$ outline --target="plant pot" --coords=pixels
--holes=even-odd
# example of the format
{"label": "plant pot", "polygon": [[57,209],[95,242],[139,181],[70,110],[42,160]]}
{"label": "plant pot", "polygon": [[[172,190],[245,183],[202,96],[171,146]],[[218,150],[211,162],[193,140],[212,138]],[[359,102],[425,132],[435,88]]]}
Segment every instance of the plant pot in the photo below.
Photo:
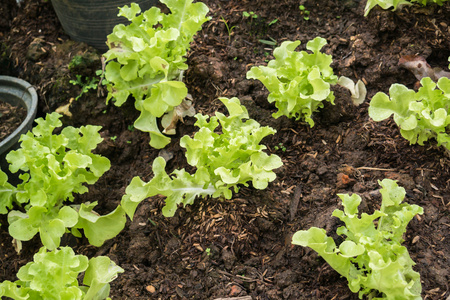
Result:
{"label": "plant pot", "polygon": [[[107,35],[111,34],[115,25],[121,23],[128,24],[128,20],[123,17],[118,17],[119,7],[126,5],[130,5],[131,1],[121,0],[52,0],[53,7],[64,30],[73,40],[86,43],[92,46],[102,52],[106,52],[108,49],[106,42]],[[138,0],[133,2],[139,4],[142,12],[149,9],[157,3],[157,0]]]}
{"label": "plant pot", "polygon": [[0,99],[15,106],[21,106],[26,108],[27,112],[25,120],[8,136],[0,142],[0,166],[3,171],[6,172],[9,177],[12,176],[9,172],[9,165],[5,157],[10,151],[18,148],[19,144],[18,142],[21,135],[25,133],[31,129],[37,112],[37,102],[38,100],[36,92],[32,85],[25,81],[14,77],[6,76],[0,76]]}

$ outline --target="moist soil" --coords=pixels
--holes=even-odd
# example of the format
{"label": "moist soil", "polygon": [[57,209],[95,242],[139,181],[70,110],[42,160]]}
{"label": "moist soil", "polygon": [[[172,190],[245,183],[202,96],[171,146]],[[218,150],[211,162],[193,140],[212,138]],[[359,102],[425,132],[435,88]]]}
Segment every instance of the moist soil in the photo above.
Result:
{"label": "moist soil", "polygon": [[13,131],[19,127],[21,123],[25,120],[27,112],[25,108],[21,106],[14,106],[7,102],[0,100],[0,142],[10,135]]}
{"label": "moist soil", "polygon": [[[332,235],[340,224],[331,214],[334,209],[342,208],[337,193],[358,193],[363,200],[360,210],[369,213],[380,207],[381,198],[377,181],[386,178],[394,179],[407,190],[405,202],[422,206],[425,212],[411,221],[404,237],[406,246],[421,276],[424,299],[448,299],[450,243],[449,229],[450,188],[449,159],[433,140],[421,145],[409,145],[392,119],[375,123],[368,115],[368,102],[379,91],[387,93],[391,84],[400,83],[412,88],[417,87],[417,80],[413,74],[397,65],[402,55],[421,55],[433,67],[447,68],[450,54],[450,1],[441,7],[407,7],[395,12],[374,8],[368,17],[362,17],[366,1],[222,0],[205,0],[212,18],[197,35],[187,58],[189,68],[184,76],[197,112],[210,115],[225,109],[217,97],[239,97],[254,120],[277,129],[277,133],[262,140],[270,152],[280,156],[285,165],[277,170],[277,179],[262,191],[243,186],[231,200],[199,199],[191,206],[180,208],[172,218],[162,217],[163,198],[156,196],[142,202],[120,235],[98,248],[91,246],[85,239],[65,238],[63,243],[72,246],[77,253],[89,256],[107,255],[126,271],[111,283],[111,298],[116,299],[209,299],[249,296],[253,299],[359,299],[349,289],[346,281],[312,250],[291,244],[292,233],[314,226],[324,228]],[[106,214],[118,205],[127,185],[135,175],[147,181],[152,178],[151,164],[161,151],[150,148],[148,135],[131,127],[137,116],[132,101],[121,107],[106,103],[106,92],[102,89],[83,94],[77,101],[70,100],[80,95],[81,87],[69,83],[79,75],[93,77],[101,65],[99,52],[85,44],[71,41],[62,29],[49,1],[25,1],[17,8],[14,0],[0,3],[0,10],[6,18],[0,25],[2,74],[17,76],[34,84],[39,95],[39,117],[66,105],[73,117],[64,116],[64,125],[80,126],[88,124],[101,125],[103,141],[95,151],[111,159],[111,169],[85,194],[77,196],[76,201],[99,201],[99,213]],[[325,37],[329,44],[322,50],[332,56],[334,73],[365,82],[368,92],[366,102],[357,107],[352,105],[349,91],[334,86],[335,105],[327,105],[314,115],[315,127],[283,117],[276,119],[270,116],[276,110],[267,100],[268,92],[260,82],[246,79],[246,72],[253,66],[264,65],[271,59],[274,46],[259,40],[282,42],[288,40],[301,40],[300,50],[304,50],[307,42],[317,36]],[[37,238],[24,243],[21,254],[15,254],[7,228],[6,216],[1,217],[0,280],[14,280],[19,268],[30,261],[41,245]],[[164,151],[174,157],[168,162],[167,171],[189,167],[178,139],[185,134],[192,135],[196,130],[194,118],[187,117],[178,127],[178,132]],[[68,67],[75,56],[83,57],[82,62]],[[256,13],[257,18],[244,18],[243,11]],[[300,4],[310,11],[308,16],[298,8]]]}

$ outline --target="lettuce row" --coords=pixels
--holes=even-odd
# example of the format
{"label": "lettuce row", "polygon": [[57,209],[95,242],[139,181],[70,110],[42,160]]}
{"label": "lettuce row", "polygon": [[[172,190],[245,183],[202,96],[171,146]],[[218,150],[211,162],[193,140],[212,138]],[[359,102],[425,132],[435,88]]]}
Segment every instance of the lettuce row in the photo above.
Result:
{"label": "lettuce row", "polygon": [[315,39],[308,42],[306,48],[312,52],[311,54],[305,51],[296,52],[295,50],[301,41],[286,41],[274,50],[274,54],[275,60],[270,60],[267,66],[252,67],[247,74],[247,79],[257,79],[261,81],[270,92],[268,99],[270,103],[275,102],[278,111],[272,115],[277,118],[283,115],[298,120],[303,119],[313,128],[314,122],[311,117],[312,113],[318,109],[323,107],[323,101],[327,101],[334,104],[334,95],[329,86],[337,83],[337,77],[330,66],[332,60],[332,56],[320,52],[321,48],[327,44],[326,40],[320,37],[316,37]]}
{"label": "lettuce row", "polygon": [[149,132],[151,138],[150,145],[156,148],[162,148],[170,142],[170,138],[161,133],[156,120],[177,107],[187,95],[187,88],[181,80],[183,70],[187,70],[186,59],[186,54],[194,35],[200,30],[203,23],[210,19],[205,16],[209,11],[206,5],[200,2],[194,3],[190,0],[160,0],[170,9],[171,13],[167,15],[161,12],[159,8],[153,7],[142,13],[139,5],[133,3],[129,6],[121,7],[119,15],[126,18],[132,23],[128,25],[120,24],[113,29],[113,33],[108,36],[107,43],[110,49],[104,55],[108,62],[106,66],[104,75],[108,82],[107,87],[109,91],[107,101],[114,97],[116,106],[121,106],[131,94],[135,99],[135,108],[140,111],[140,116],[135,122],[134,127],[142,131]]}
{"label": "lettuce row", "polygon": [[[109,299],[110,287],[109,282],[113,281],[119,273],[125,272],[107,257],[101,256],[90,259],[83,255],[75,255],[74,251],[69,247],[63,247],[60,249],[49,252],[43,247],[34,256],[34,261],[28,263],[24,266],[20,268],[17,274],[18,280],[14,282],[6,281],[0,283],[0,298],[7,297],[17,300],[34,299],[59,300],[80,300]],[[85,271],[83,281],[84,286],[79,286],[78,275]]]}
{"label": "lettuce row", "polygon": [[52,113],[43,118],[36,119],[37,125],[30,132],[20,137],[21,147],[17,150],[11,152],[5,157],[10,164],[9,170],[13,173],[23,171],[19,178],[23,181],[16,187],[9,183],[7,175],[0,169],[0,214],[6,214],[13,207],[13,203],[24,208],[25,212],[13,210],[8,213],[9,232],[12,237],[19,241],[28,241],[38,233],[44,246],[51,250],[59,247],[61,236],[71,227],[73,235],[82,236],[78,230],[82,228],[91,245],[100,246],[107,239],[114,237],[123,229],[126,221],[125,211],[119,206],[108,215],[100,216],[93,211],[97,203],[65,206],[64,201],[72,202],[74,198],[73,193],[83,194],[89,190],[84,184],[94,184],[110,167],[110,161],[106,158],[91,152],[102,140],[98,132],[101,127],[88,125],[79,128],[65,127],[60,134],[53,134],[54,129],[61,126],[60,115],[56,113]]}
{"label": "lettuce row", "polygon": [[364,12],[364,16],[367,16],[372,8],[378,5],[385,10],[390,8],[394,11],[399,8],[400,8],[405,5],[412,5],[413,2],[418,3],[424,6],[428,4],[435,3],[442,6],[444,2],[449,1],[447,0],[410,0],[412,1],[404,0],[368,0],[365,7]]}
{"label": "lettuce row", "polygon": [[346,240],[337,246],[332,238],[327,236],[324,229],[313,227],[306,231],[299,231],[295,233],[292,239],[293,244],[309,247],[316,251],[334,269],[341,275],[347,278],[349,287],[353,293],[359,292],[359,299],[364,295],[376,296],[380,292],[380,296],[371,299],[406,299],[417,300],[421,299],[421,290],[420,275],[412,269],[415,264],[410,257],[406,248],[401,245],[407,224],[417,214],[422,214],[423,210],[420,206],[402,203],[406,193],[404,188],[398,186],[395,181],[388,179],[380,180],[382,200],[381,208],[370,215],[363,213],[358,217],[358,207],[362,200],[356,193],[351,196],[342,194],[338,195],[341,199],[345,210],[335,210],[332,215],[339,218],[346,225],[337,229],[336,234],[346,236]]}
{"label": "lettuce row", "polygon": [[[195,125],[201,129],[192,137],[186,136],[182,137],[180,143],[186,150],[187,163],[197,168],[195,174],[190,174],[183,169],[174,171],[170,177],[165,171],[166,163],[162,157],[157,157],[153,163],[154,177],[147,183],[143,182],[139,177],[135,177],[127,188],[121,204],[131,219],[138,204],[144,199],[158,194],[166,197],[163,215],[167,217],[173,216],[179,204],[192,204],[197,196],[206,196],[231,198],[233,191],[238,192],[240,184],[248,186],[250,180],[256,189],[264,189],[277,177],[272,170],[283,165],[279,156],[264,153],[265,146],[259,144],[263,138],[277,131],[269,127],[260,127],[259,123],[249,118],[247,110],[237,98],[220,98],[230,113],[228,117],[218,112],[211,118],[200,114],[196,114],[197,121]],[[220,123],[222,134],[215,132]]]}
{"label": "lettuce row", "polygon": [[400,127],[401,135],[413,144],[417,143],[422,146],[426,140],[432,138],[436,139],[439,146],[441,145],[450,150],[450,136],[447,132],[450,124],[450,117],[449,113],[450,105],[450,79],[445,77],[440,78],[437,83],[433,82],[430,78],[426,77],[421,80],[421,86],[417,93],[401,84],[393,84],[389,90],[389,96],[381,92],[377,93],[371,100],[369,110],[369,116],[375,121],[381,121],[388,118],[393,114],[395,123]]}

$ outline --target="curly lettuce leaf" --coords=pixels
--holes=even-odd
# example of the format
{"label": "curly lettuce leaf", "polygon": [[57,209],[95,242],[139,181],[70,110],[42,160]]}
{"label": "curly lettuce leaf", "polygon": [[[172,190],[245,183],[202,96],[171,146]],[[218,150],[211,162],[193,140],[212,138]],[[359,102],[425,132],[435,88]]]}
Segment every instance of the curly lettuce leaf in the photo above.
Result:
{"label": "curly lettuce leaf", "polygon": [[409,2],[411,1],[403,0],[368,0],[365,7],[364,12],[364,16],[366,17],[373,8],[378,4],[381,8],[386,10],[392,8],[393,12],[394,11],[399,8],[406,5],[411,5],[413,4]]}
{"label": "curly lettuce leaf", "polygon": [[450,125],[450,116],[448,112],[450,105],[450,79],[443,77],[439,79],[437,83],[433,82],[430,78],[426,77],[421,80],[422,85],[417,93],[403,85],[397,84],[393,84],[389,90],[389,96],[381,92],[377,93],[371,100],[369,110],[369,116],[375,121],[380,121],[388,118],[393,115],[394,120],[400,128],[401,135],[408,140],[412,144],[418,143],[420,145],[432,138],[437,140],[438,146],[442,145],[450,150],[450,138],[447,132]]}
{"label": "curly lettuce leaf", "polygon": [[98,204],[95,202],[87,205],[83,203],[78,207],[78,222],[70,227],[77,229],[82,229],[90,244],[94,246],[99,247],[107,240],[117,236],[122,231],[125,226],[126,221],[125,212],[120,205],[113,211],[111,213],[100,216],[92,210]]}
{"label": "curly lettuce leaf", "polygon": [[[34,260],[19,269],[17,276],[20,279],[14,282],[6,281],[0,283],[0,297],[8,297],[19,300],[26,299],[46,299],[51,300],[70,299],[74,300],[105,299],[109,296],[109,282],[115,279],[118,273],[122,273],[124,270],[116,265],[107,257],[97,257],[90,260],[84,255],[75,255],[74,251],[69,247],[63,247],[60,249],[49,252],[43,247],[34,256]],[[85,286],[79,286],[78,279],[80,273],[85,272],[84,281]]]}
{"label": "curly lettuce leaf", "polygon": [[132,23],[128,25],[120,24],[114,27],[113,33],[109,35],[107,43],[110,49],[104,56],[108,62],[105,68],[105,77],[108,82],[108,94],[107,101],[114,97],[116,106],[121,106],[131,95],[135,100],[135,106],[141,113],[134,126],[141,131],[149,132],[151,140],[150,145],[155,148],[163,148],[170,142],[170,138],[164,135],[158,128],[156,119],[171,111],[180,104],[187,95],[187,89],[181,81],[183,71],[187,69],[185,57],[195,34],[200,30],[203,23],[211,18],[205,16],[209,10],[206,5],[200,2],[194,3],[190,0],[162,0],[170,10],[170,14],[164,14],[158,7],[153,7],[142,13],[139,5],[133,3],[129,6],[120,7],[119,16],[124,16]]}
{"label": "curly lettuce leaf", "polygon": [[77,128],[69,126],[62,129],[60,134],[53,134],[54,129],[62,125],[59,114],[53,113],[47,115],[45,119],[41,118],[36,119],[37,124],[31,132],[21,136],[19,149],[9,153],[6,158],[10,164],[10,171],[14,173],[20,170],[25,173],[18,177],[23,181],[15,187],[8,183],[6,174],[0,171],[0,206],[0,213],[7,213],[14,203],[24,208],[25,212],[11,210],[8,215],[9,232],[17,241],[28,241],[39,233],[42,243],[48,249],[53,250],[59,247],[61,237],[72,227],[74,233],[78,235],[77,228],[83,228],[88,239],[98,247],[106,240],[118,234],[124,225],[126,218],[122,208],[118,207],[115,212],[105,216],[90,216],[93,206],[87,209],[76,210],[69,206],[64,205],[66,201],[73,201],[75,193],[81,194],[88,191],[86,184],[94,184],[110,167],[110,161],[106,158],[92,152],[102,140],[99,133],[101,127],[88,125]]}
{"label": "curly lettuce leaf", "polygon": [[[184,170],[175,170],[170,176],[165,172],[166,161],[161,157],[156,158],[153,164],[154,177],[147,183],[143,182],[140,178],[135,177],[127,188],[121,204],[128,216],[132,218],[139,203],[145,199],[159,194],[166,197],[165,205],[162,211],[165,217],[173,216],[179,204],[187,205],[193,203],[196,197],[204,196],[231,198],[233,193],[239,191],[239,185],[247,186],[251,180],[254,188],[263,189],[267,187],[269,182],[275,180],[276,176],[273,170],[283,165],[281,159],[275,155],[268,155],[262,151],[267,148],[260,143],[263,138],[277,131],[269,127],[261,127],[259,123],[251,119],[244,121],[249,118],[247,110],[237,98],[220,98],[227,108],[229,116],[216,112],[216,116],[210,117],[199,114],[195,115],[198,121],[194,124],[201,129],[192,137],[183,136],[179,144],[186,149],[186,158],[188,163],[197,169],[194,174],[190,174]],[[216,133],[215,129],[221,124],[222,134]]]}
{"label": "curly lettuce leaf", "polygon": [[103,256],[99,256],[89,260],[89,265],[85,272],[83,280],[83,284],[89,287],[84,298],[85,299],[107,299],[109,295],[110,291],[110,285],[109,283],[117,278],[118,274],[124,272],[124,270],[111,261],[109,257]]}
{"label": "curly lettuce leaf", "polygon": [[9,232],[12,237],[20,241],[26,241],[30,240],[38,233],[40,234],[40,238],[44,246],[51,250],[56,249],[60,244],[60,239],[66,231],[66,228],[72,227],[78,222],[78,213],[70,207],[65,206],[60,209],[56,208],[49,210],[45,207],[39,206],[33,206],[25,213],[17,211],[12,211],[8,214]]}
{"label": "curly lettuce leaf", "polygon": [[278,111],[272,115],[276,118],[284,116],[298,120],[304,120],[313,128],[314,122],[311,117],[314,112],[323,107],[323,101],[327,101],[334,104],[334,95],[329,86],[337,83],[337,76],[334,75],[331,66],[332,60],[332,56],[320,52],[321,48],[326,44],[326,40],[320,37],[317,37],[307,43],[307,48],[311,53],[304,51],[296,52],[295,50],[301,41],[288,41],[284,42],[274,50],[274,55],[275,59],[270,61],[267,66],[252,67],[247,74],[247,79],[257,79],[261,81],[269,91],[268,102],[275,102]]}
{"label": "curly lettuce leaf", "polygon": [[0,214],[7,214],[10,209],[12,208],[14,199],[14,195],[16,191],[15,187],[9,183],[8,182],[8,177],[6,173],[4,173],[0,168]]}
{"label": "curly lettuce leaf", "polygon": [[417,300],[421,299],[421,290],[420,275],[412,269],[415,264],[410,257],[406,248],[401,245],[407,225],[415,215],[423,213],[423,209],[416,205],[410,205],[402,202],[406,194],[404,188],[398,186],[395,181],[388,179],[380,180],[382,200],[381,208],[370,215],[363,213],[359,216],[358,207],[362,199],[354,193],[352,196],[340,194],[344,210],[335,210],[332,214],[346,224],[340,227],[336,231],[338,235],[346,236],[346,240],[337,246],[332,238],[327,236],[325,230],[313,227],[306,231],[302,230],[295,233],[292,239],[292,243],[313,249],[333,267],[338,273],[347,278],[349,287],[354,294],[358,292],[361,299],[364,294],[372,297],[379,293],[381,297],[373,299],[408,299]]}
{"label": "curly lettuce leaf", "polygon": [[[201,115],[196,115],[197,121],[195,125],[201,128],[192,138],[185,136],[180,140],[180,145],[186,149],[186,156],[188,163],[198,169],[202,167],[206,169],[216,190],[213,197],[224,196],[227,200],[232,197],[231,189],[237,192],[240,184],[248,186],[248,182],[252,181],[254,187],[260,189],[266,188],[268,183],[273,181],[276,177],[272,170],[282,166],[281,159],[275,155],[267,155],[263,151],[267,147],[259,144],[263,138],[277,131],[269,127],[261,127],[259,123],[251,119],[244,121],[242,119],[248,119],[247,109],[241,105],[238,98],[220,98],[229,112],[229,117],[217,112],[215,117],[211,117],[209,121]],[[222,134],[218,134],[213,131],[220,123],[222,130]]]}
{"label": "curly lettuce leaf", "polygon": [[217,190],[210,184],[209,175],[207,171],[201,168],[192,175],[183,170],[175,170],[172,177],[167,174],[165,170],[166,163],[163,157],[157,157],[154,161],[152,166],[154,174],[152,180],[147,183],[143,182],[139,177],[134,177],[129,185],[126,189],[126,193],[122,199],[121,204],[128,216],[132,219],[138,204],[145,199],[159,194],[160,195],[166,196],[165,205],[163,209],[163,215],[167,217],[173,216],[179,204],[187,205],[192,203],[196,197],[201,196],[213,195]]}

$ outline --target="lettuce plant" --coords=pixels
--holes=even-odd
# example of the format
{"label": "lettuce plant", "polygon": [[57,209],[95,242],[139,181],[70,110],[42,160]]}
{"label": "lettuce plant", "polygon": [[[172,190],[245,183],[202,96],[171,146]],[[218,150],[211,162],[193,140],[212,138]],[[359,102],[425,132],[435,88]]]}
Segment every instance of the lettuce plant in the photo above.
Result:
{"label": "lettuce plant", "polygon": [[187,69],[185,56],[192,40],[194,35],[200,30],[203,23],[210,19],[205,16],[209,10],[206,5],[200,2],[194,3],[190,0],[160,0],[170,9],[171,14],[163,14],[158,7],[153,7],[141,14],[140,6],[132,2],[130,6],[121,7],[119,15],[126,18],[132,23],[128,25],[120,24],[113,29],[113,33],[108,36],[107,43],[110,49],[103,55],[108,61],[104,74],[108,82],[107,87],[109,92],[107,100],[114,98],[116,106],[120,106],[127,100],[130,95],[134,97],[136,110],[140,111],[140,115],[135,122],[134,127],[150,134],[150,146],[157,148],[162,148],[170,142],[170,138],[164,135],[158,128],[157,119],[171,111],[182,102],[187,95],[187,89],[182,80],[183,71]]}
{"label": "lettuce plant", "polygon": [[[180,143],[186,150],[187,163],[197,168],[194,174],[190,174],[183,169],[174,171],[170,176],[165,171],[165,160],[161,157],[156,158],[153,164],[154,177],[147,183],[143,182],[139,177],[135,177],[127,188],[121,204],[131,219],[138,204],[144,199],[158,194],[166,196],[165,205],[162,212],[164,216],[169,217],[174,215],[178,204],[192,204],[197,196],[223,197],[230,200],[233,191],[238,192],[240,184],[247,186],[251,180],[253,187],[260,189],[264,189],[277,177],[272,170],[283,165],[281,159],[275,155],[268,155],[263,151],[267,147],[259,144],[263,138],[277,131],[269,127],[261,127],[259,123],[249,118],[247,110],[237,98],[220,98],[230,113],[228,117],[218,111],[212,118],[200,114],[196,114],[197,121],[195,125],[201,129],[192,137],[183,136]],[[222,133],[214,132],[220,125]]]}
{"label": "lettuce plant", "polygon": [[423,214],[423,209],[419,206],[402,203],[406,193],[404,188],[398,186],[395,181],[388,179],[380,180],[382,200],[381,208],[370,215],[363,213],[359,216],[358,209],[361,199],[356,193],[351,196],[342,194],[338,195],[341,199],[344,207],[344,211],[337,209],[332,214],[346,224],[338,228],[336,232],[338,235],[345,236],[346,240],[337,246],[332,238],[327,236],[324,229],[313,227],[306,231],[299,231],[295,233],[292,239],[293,244],[309,247],[316,251],[327,263],[341,275],[347,278],[349,287],[353,293],[359,292],[359,296],[361,300],[363,295],[369,295],[369,299],[405,299],[417,300],[421,299],[421,290],[420,275],[412,269],[415,264],[410,257],[406,248],[401,245],[407,224],[417,214]]}
{"label": "lettuce plant", "polygon": [[330,89],[330,85],[337,83],[337,77],[330,66],[332,60],[332,56],[320,52],[321,48],[328,42],[319,36],[308,42],[306,48],[312,52],[303,51],[297,52],[295,50],[301,41],[286,41],[274,50],[274,54],[275,59],[270,61],[267,66],[252,67],[247,74],[247,79],[257,79],[261,81],[270,92],[268,99],[270,103],[275,102],[278,111],[272,115],[277,118],[283,115],[297,120],[304,119],[311,127],[315,125],[311,117],[312,113],[318,109],[323,107],[323,101],[327,101],[333,104],[335,98],[333,93]]}
{"label": "lettuce plant", "polygon": [[369,110],[369,116],[375,121],[381,121],[394,115],[394,120],[400,128],[401,135],[413,144],[417,143],[421,145],[430,138],[436,139],[439,145],[443,145],[445,148],[450,150],[450,135],[446,132],[449,129],[450,121],[449,111],[450,107],[450,79],[445,77],[440,78],[437,83],[433,82],[430,78],[426,77],[420,81],[422,86],[419,89],[417,93],[401,84],[393,84],[389,90],[389,96],[381,92],[377,93],[371,100]]}
{"label": "lettuce plant", "polygon": [[[0,283],[0,298],[7,297],[17,300],[33,299],[60,300],[68,299],[75,300],[80,300],[109,299],[110,287],[109,283],[117,277],[118,273],[125,271],[105,256],[101,256],[90,259],[83,255],[75,255],[74,251],[69,247],[63,247],[60,249],[49,252],[43,247],[34,256],[34,261],[27,264],[19,269],[17,276],[19,280],[14,282],[6,281]],[[83,286],[79,286],[78,275],[84,271]]]}
{"label": "lettuce plant", "polygon": [[65,127],[60,134],[53,134],[54,129],[62,125],[59,113],[47,114],[46,119],[40,118],[36,120],[37,124],[32,130],[20,138],[21,145],[18,150],[11,152],[5,157],[10,164],[9,170],[13,173],[23,171],[19,178],[23,181],[16,186],[9,184],[7,175],[0,169],[0,214],[6,214],[14,205],[24,208],[25,212],[18,210],[13,210],[8,213],[9,232],[12,237],[19,241],[28,241],[38,233],[44,246],[51,250],[59,247],[61,236],[71,227],[73,235],[80,236],[78,229],[82,229],[92,245],[99,246],[107,239],[114,237],[124,228],[126,217],[123,209],[119,206],[108,215],[100,216],[92,210],[98,203],[82,203],[78,205],[63,205],[66,201],[73,202],[75,193],[82,194],[89,190],[84,184],[94,184],[102,174],[110,169],[110,163],[108,159],[92,152],[102,140],[98,132],[101,127],[88,125],[79,128]]}
{"label": "lettuce plant", "polygon": [[412,1],[404,0],[368,0],[365,7],[364,12],[364,16],[368,15],[371,9],[377,5],[379,5],[381,8],[386,9],[392,8],[393,11],[405,5],[412,5],[412,3],[418,3],[425,6],[425,5],[435,3],[442,6],[444,2],[449,1],[447,0],[410,0]]}

